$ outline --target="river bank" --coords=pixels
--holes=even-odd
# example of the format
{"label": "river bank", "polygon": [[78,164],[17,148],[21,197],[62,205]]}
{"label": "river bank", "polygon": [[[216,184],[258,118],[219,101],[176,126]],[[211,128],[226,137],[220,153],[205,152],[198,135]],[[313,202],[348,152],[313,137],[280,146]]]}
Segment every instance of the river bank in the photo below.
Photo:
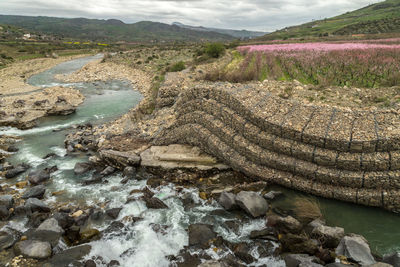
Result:
{"label": "river bank", "polygon": [[[364,238],[348,233],[343,228],[326,225],[318,204],[313,197],[294,201],[287,192],[272,191],[270,183],[235,171],[212,156],[203,153],[199,148],[183,145],[155,146],[153,140],[161,131],[176,123],[177,119],[173,105],[181,88],[175,81],[183,81],[187,90],[202,73],[198,71],[167,74],[158,92],[156,111],[139,118],[135,116],[137,105],[152,96],[147,77],[143,81],[142,97],[132,90],[133,80],[144,76],[139,72],[125,67],[97,61],[70,75],[58,76],[75,85],[86,98],[73,114],[63,117],[58,116],[42,120],[37,127],[29,130],[1,129],[2,134],[14,134],[24,139],[18,146],[19,151],[10,158],[8,163],[2,162],[1,215],[3,219],[0,243],[4,249],[0,257],[2,262],[7,262],[12,266],[121,266],[315,266],[371,265],[383,260],[395,266],[398,254],[386,256],[375,255]],[[283,199],[297,203],[296,209],[283,209],[273,204]],[[53,72],[37,79],[47,84],[53,81]],[[76,62],[72,66],[79,70],[82,62]],[[71,68],[65,66],[61,72],[69,72]]]}

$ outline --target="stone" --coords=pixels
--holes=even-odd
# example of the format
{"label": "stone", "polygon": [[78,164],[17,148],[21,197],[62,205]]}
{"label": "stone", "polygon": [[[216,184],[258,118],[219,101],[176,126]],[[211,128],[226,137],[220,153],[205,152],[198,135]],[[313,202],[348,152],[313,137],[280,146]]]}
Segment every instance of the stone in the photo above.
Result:
{"label": "stone", "polygon": [[28,183],[27,181],[19,181],[21,182],[17,182],[16,185],[17,188],[22,189],[26,187]]}
{"label": "stone", "polygon": [[83,213],[83,211],[81,210],[79,210],[75,212],[71,215],[71,217],[76,218],[82,215]]}
{"label": "stone", "polygon": [[128,166],[124,168],[123,172],[123,176],[129,179],[131,179],[135,177],[136,176],[136,172],[135,168],[131,166]]}
{"label": "stone", "polygon": [[52,247],[56,247],[59,243],[62,233],[58,232],[51,231],[45,230],[38,230],[30,229],[24,233],[24,236],[26,236],[26,239],[29,240],[35,240],[44,242],[48,242],[50,243]]}
{"label": "stone", "polygon": [[0,231],[0,251],[7,249],[11,247],[19,240],[20,237],[21,236],[16,233],[12,233],[4,231]]}
{"label": "stone", "polygon": [[100,150],[99,153],[100,157],[110,165],[119,168],[122,166],[124,167],[131,166],[139,166],[141,159],[137,154],[133,153],[116,151],[114,150]]}
{"label": "stone", "polygon": [[290,216],[283,217],[276,215],[271,215],[267,217],[267,226],[274,227],[278,232],[283,233],[297,233],[301,231],[302,227],[301,223],[297,220],[294,218]]}
{"label": "stone", "polygon": [[0,198],[0,204],[1,206],[5,206],[8,209],[12,208],[14,204],[14,200],[12,196],[10,195],[1,195]]}
{"label": "stone", "polygon": [[28,177],[28,180],[31,184],[36,185],[44,182],[50,179],[50,174],[48,171],[44,170],[39,170],[37,171],[31,172]]}
{"label": "stone", "polygon": [[114,208],[106,210],[106,214],[113,219],[117,219],[119,214],[122,209],[123,208]]}
{"label": "stone", "polygon": [[92,169],[93,167],[94,166],[90,163],[84,162],[79,162],[75,164],[74,169],[74,173],[77,175],[81,175],[86,173]]}
{"label": "stone", "polygon": [[60,227],[58,221],[54,218],[50,218],[46,220],[36,229],[39,230],[44,230],[51,231],[63,234],[64,232],[63,228]]}
{"label": "stone", "polygon": [[93,174],[91,178],[87,179],[82,182],[83,185],[88,185],[102,183],[103,181],[103,176],[98,174]]}
{"label": "stone", "polygon": [[20,174],[24,173],[28,168],[29,170],[29,166],[24,164],[19,164],[21,165],[18,165],[14,168],[11,169],[6,172],[5,177],[5,178],[10,179],[15,177],[19,175]]}
{"label": "stone", "polygon": [[208,260],[210,261],[206,261],[198,265],[197,267],[223,267],[225,266],[220,263],[220,262],[213,260]]}
{"label": "stone", "polygon": [[377,263],[365,266],[368,267],[393,267],[393,265],[381,262],[377,262]]}
{"label": "stone", "polygon": [[97,265],[94,260],[87,260],[85,263],[84,267],[96,267]]}
{"label": "stone", "polygon": [[251,248],[247,243],[243,242],[236,245],[235,246],[233,252],[235,255],[237,257],[244,262],[248,264],[249,264],[255,261],[254,257],[250,255]]}
{"label": "stone", "polygon": [[50,265],[53,267],[63,267],[74,266],[87,255],[89,254],[91,250],[91,246],[89,245],[82,245],[70,248],[69,248],[58,253],[53,256],[49,261]]}
{"label": "stone", "polygon": [[34,240],[24,240],[26,241],[21,241],[16,243],[14,247],[14,251],[16,255],[23,255],[24,257],[38,259],[40,260],[49,258],[51,256],[52,252],[51,246],[49,242],[45,242]]}
{"label": "stone", "polygon": [[41,199],[43,198],[46,191],[46,190],[45,186],[41,185],[37,185],[27,190],[21,197],[22,199],[26,199],[33,198]]}
{"label": "stone", "polygon": [[203,224],[191,224],[188,229],[189,241],[189,246],[203,246],[208,247],[209,245],[209,241],[213,239],[217,236],[215,232],[213,231],[212,226],[213,225]]}
{"label": "stone", "polygon": [[100,174],[100,175],[105,176],[106,176],[110,175],[116,171],[114,167],[109,166],[105,168]]}
{"label": "stone", "polygon": [[39,212],[50,212],[50,207],[42,201],[36,198],[29,198],[25,203],[25,207],[32,212],[38,211]]}
{"label": "stone", "polygon": [[363,237],[356,235],[352,235],[350,236],[346,236],[342,238],[336,250],[336,254],[346,256],[348,259],[361,265],[371,265],[375,263],[375,260],[372,255],[369,245]]}
{"label": "stone", "polygon": [[324,266],[328,267],[349,267],[349,265],[342,264],[342,263],[334,262],[335,263],[331,263]]}
{"label": "stone", "polygon": [[259,230],[255,230],[250,233],[250,239],[262,239],[274,241],[278,241],[277,234],[274,228],[266,228],[265,229]]}
{"label": "stone", "polygon": [[80,233],[80,238],[82,243],[87,242],[89,242],[100,237],[100,231],[96,229],[92,228],[94,229],[90,229],[84,230],[84,231]]}
{"label": "stone", "polygon": [[400,267],[400,252],[392,252],[394,253],[386,254],[383,257],[383,262],[393,265],[395,267]]}
{"label": "stone", "polygon": [[120,266],[120,263],[116,260],[111,260],[107,265],[107,267]]}
{"label": "stone", "polygon": [[313,229],[311,233],[311,237],[316,239],[320,241],[323,246],[329,248],[336,248],[338,245],[340,241],[344,236],[345,233],[343,228],[339,227],[332,227],[321,225],[320,225]]}
{"label": "stone", "polygon": [[147,198],[145,196],[144,200],[147,208],[152,209],[167,209],[168,207],[164,202],[159,199],[155,197]]}
{"label": "stone", "polygon": [[266,200],[258,194],[254,192],[250,191],[240,191],[236,196],[236,203],[245,211],[254,218],[255,218],[266,215],[266,214],[268,210],[268,204]]}
{"label": "stone", "polygon": [[2,220],[6,220],[8,219],[10,214],[9,211],[6,206],[2,205],[1,207],[0,205],[0,219]]}
{"label": "stone", "polygon": [[304,235],[300,235],[288,233],[286,234],[281,234],[281,238],[279,240],[281,244],[282,250],[282,251],[286,252],[302,254],[304,253],[308,254],[313,255],[318,251],[319,245],[320,245],[318,241],[314,239],[310,239],[306,236]]}
{"label": "stone", "polygon": [[284,262],[285,260],[286,267],[321,267],[324,265],[319,264],[318,258],[317,258],[314,256],[310,256],[306,254],[289,254],[284,257]]}
{"label": "stone", "polygon": [[235,195],[233,193],[225,192],[225,191],[221,193],[218,199],[218,203],[226,210],[233,210],[239,207],[238,206],[236,203]]}
{"label": "stone", "polygon": [[263,195],[263,197],[267,200],[273,200],[277,197],[282,195],[283,193],[279,191],[269,191],[269,192]]}

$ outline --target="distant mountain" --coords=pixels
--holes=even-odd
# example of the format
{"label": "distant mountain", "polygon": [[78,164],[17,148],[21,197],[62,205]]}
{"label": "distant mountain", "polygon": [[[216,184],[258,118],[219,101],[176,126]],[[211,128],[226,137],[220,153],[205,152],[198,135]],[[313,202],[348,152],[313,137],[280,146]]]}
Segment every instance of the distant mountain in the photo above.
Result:
{"label": "distant mountain", "polygon": [[334,17],[311,22],[297,26],[288,27],[266,35],[260,38],[260,40],[267,40],[293,38],[297,38],[317,36],[340,35],[367,34],[390,33],[400,33],[400,0],[388,0],[386,1],[370,5],[363,8]]}
{"label": "distant mountain", "polygon": [[0,23],[18,26],[33,31],[56,36],[84,40],[110,42],[121,41],[134,42],[187,41],[191,41],[195,42],[202,41],[227,41],[235,39],[232,36],[215,32],[202,32],[184,28],[174,25],[170,25],[162,23],[148,21],[144,21],[132,24],[127,24],[117,19],[104,20],[80,18],[66,19],[68,18],[22,16],[4,15],[0,15]]}
{"label": "distant mountain", "polygon": [[264,32],[255,31],[241,30],[222,29],[218,28],[210,28],[199,26],[192,26],[183,24],[178,22],[175,22],[171,24],[183,28],[197,31],[206,32],[215,32],[232,36],[236,38],[243,39],[250,39],[255,37],[259,37],[264,35],[268,33]]}

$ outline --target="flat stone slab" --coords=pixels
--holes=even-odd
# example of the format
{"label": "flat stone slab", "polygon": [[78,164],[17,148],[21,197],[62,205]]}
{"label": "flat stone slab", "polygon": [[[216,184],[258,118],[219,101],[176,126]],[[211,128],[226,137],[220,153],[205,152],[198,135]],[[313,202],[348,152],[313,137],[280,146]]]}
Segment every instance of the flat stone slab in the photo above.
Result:
{"label": "flat stone slab", "polygon": [[106,161],[112,166],[118,167],[123,166],[138,166],[140,162],[140,158],[136,153],[132,152],[123,152],[112,150],[101,150],[99,153],[101,158]]}
{"label": "flat stone slab", "polygon": [[144,151],[140,154],[141,160],[141,165],[147,167],[158,167],[166,169],[176,169],[181,168],[205,170],[210,170],[215,168],[220,170],[224,170],[229,169],[229,166],[218,162],[217,159],[202,152],[201,152],[199,148],[186,145],[173,144],[166,146],[153,146],[148,149]]}

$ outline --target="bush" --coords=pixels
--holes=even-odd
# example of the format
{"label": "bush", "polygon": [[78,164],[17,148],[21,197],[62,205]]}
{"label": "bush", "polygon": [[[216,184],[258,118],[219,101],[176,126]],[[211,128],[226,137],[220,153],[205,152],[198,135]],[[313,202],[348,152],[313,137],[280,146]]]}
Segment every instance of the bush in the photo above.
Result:
{"label": "bush", "polygon": [[168,70],[171,72],[177,72],[181,71],[185,69],[185,63],[182,61],[180,61],[176,63],[170,67],[169,68]]}
{"label": "bush", "polygon": [[211,44],[207,44],[205,48],[205,53],[210,57],[214,58],[218,58],[224,54],[225,52],[225,46],[221,43],[209,43]]}

